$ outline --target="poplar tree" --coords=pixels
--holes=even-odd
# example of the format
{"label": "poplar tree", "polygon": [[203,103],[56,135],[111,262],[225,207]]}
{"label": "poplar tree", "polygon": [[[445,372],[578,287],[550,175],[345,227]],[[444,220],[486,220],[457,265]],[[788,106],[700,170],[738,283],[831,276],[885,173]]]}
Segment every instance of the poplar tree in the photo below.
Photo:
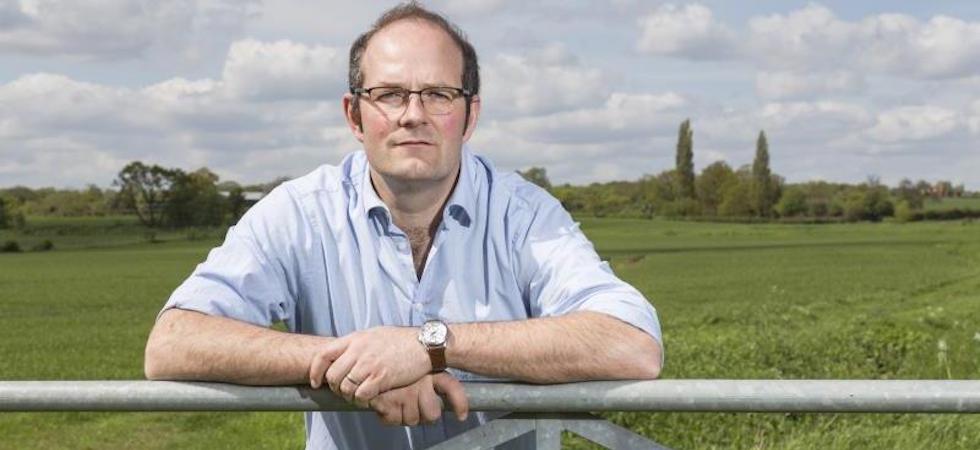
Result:
{"label": "poplar tree", "polygon": [[772,207],[774,202],[773,195],[773,186],[769,161],[768,143],[764,131],[760,131],[757,141],[756,148],[756,152],[752,168],[753,188],[753,206],[757,215],[767,217],[771,215]]}
{"label": "poplar tree", "polygon": [[676,150],[676,174],[678,190],[678,197],[682,199],[693,199],[695,195],[695,179],[693,159],[693,131],[690,126],[690,119],[686,119],[680,125]]}

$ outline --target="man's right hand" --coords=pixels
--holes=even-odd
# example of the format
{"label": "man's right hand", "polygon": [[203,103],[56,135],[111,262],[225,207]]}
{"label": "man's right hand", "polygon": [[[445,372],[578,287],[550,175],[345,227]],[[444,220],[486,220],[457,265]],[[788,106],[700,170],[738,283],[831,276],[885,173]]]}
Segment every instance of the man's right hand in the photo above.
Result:
{"label": "man's right hand", "polygon": [[369,405],[378,415],[382,422],[386,425],[404,425],[413,426],[423,423],[432,423],[438,420],[442,414],[442,403],[438,395],[443,394],[460,421],[465,420],[468,414],[468,402],[462,384],[449,373],[442,372],[434,375],[426,375],[413,384],[382,393],[370,400]]}

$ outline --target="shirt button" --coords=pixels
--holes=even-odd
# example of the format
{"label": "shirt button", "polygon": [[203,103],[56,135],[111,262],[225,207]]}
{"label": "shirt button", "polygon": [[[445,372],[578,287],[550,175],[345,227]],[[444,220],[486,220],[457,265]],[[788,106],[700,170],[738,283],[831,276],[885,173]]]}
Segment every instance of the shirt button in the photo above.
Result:
{"label": "shirt button", "polygon": [[418,310],[422,310],[422,305],[419,303],[414,303],[413,305],[414,309]]}
{"label": "shirt button", "polygon": [[398,250],[402,252],[408,251],[407,250],[407,244],[403,242],[399,242],[397,245]]}

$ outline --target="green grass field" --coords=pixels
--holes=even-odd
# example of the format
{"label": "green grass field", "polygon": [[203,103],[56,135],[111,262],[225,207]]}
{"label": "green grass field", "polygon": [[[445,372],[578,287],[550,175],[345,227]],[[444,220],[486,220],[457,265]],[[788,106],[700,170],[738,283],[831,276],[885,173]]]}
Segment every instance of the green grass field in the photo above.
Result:
{"label": "green grass field", "polygon": [[961,209],[980,210],[980,198],[943,198],[945,199],[939,200],[926,199],[923,206],[925,210],[942,210]]}
{"label": "green grass field", "polygon": [[[582,227],[621,277],[633,283],[656,304],[663,324],[667,354],[664,378],[782,378],[963,379],[980,377],[980,222],[892,224],[753,225],[583,218]],[[0,231],[0,241],[51,239],[55,251],[0,254],[0,380],[134,379],[142,377],[142,348],[153,320],[165,298],[219,240],[217,231],[157,233],[152,244],[138,225],[118,218],[85,223],[52,221],[28,235]],[[848,448],[853,449],[936,448],[973,449],[980,440],[980,417],[957,415],[614,413],[607,416],[673,448]],[[0,413],[0,448],[303,448],[303,429],[299,413]],[[587,446],[575,438],[568,446]]]}

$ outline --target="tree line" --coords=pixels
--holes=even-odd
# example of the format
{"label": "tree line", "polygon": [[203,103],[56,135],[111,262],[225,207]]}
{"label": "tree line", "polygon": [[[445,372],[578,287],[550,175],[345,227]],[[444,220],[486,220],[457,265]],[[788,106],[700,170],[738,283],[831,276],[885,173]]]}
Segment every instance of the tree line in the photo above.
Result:
{"label": "tree line", "polygon": [[[930,220],[980,217],[980,210],[924,211],[926,200],[980,195],[966,191],[963,185],[943,180],[935,182],[903,180],[894,188],[888,188],[874,176],[859,184],[832,183],[821,181],[789,184],[770,169],[770,152],[767,134],[759,131],[753,163],[734,168],[724,161],[713,162],[696,174],[694,164],[694,132],[689,119],[679,125],[674,168],[633,181],[618,181],[577,186],[566,184],[553,186],[544,167],[533,167],[518,173],[548,190],[573,214],[594,216],[691,218],[708,220],[877,221],[893,216],[900,220]],[[265,194],[289,177],[281,177],[269,182],[243,186],[233,181],[223,181],[206,167],[191,172],[133,161],[120,170],[109,189],[92,185],[80,190],[47,188],[33,189],[21,186],[0,189],[0,228],[23,228],[29,216],[97,216],[133,214],[147,227],[224,226],[236,222],[252,202],[245,195],[250,192]]]}
{"label": "tree line", "polygon": [[771,169],[769,141],[765,131],[761,130],[756,139],[756,151],[752,163],[735,168],[723,161],[713,162],[696,174],[694,164],[694,133],[689,119],[679,125],[675,156],[675,168],[652,175],[646,175],[635,181],[618,181],[577,186],[567,184],[553,186],[544,167],[533,167],[519,173],[530,181],[552,192],[571,213],[581,215],[631,217],[664,217],[746,221],[769,220],[822,222],[827,221],[877,221],[894,216],[901,220],[915,220],[945,218],[980,217],[980,211],[958,211],[939,217],[934,213],[923,211],[925,200],[976,195],[968,193],[962,184],[954,185],[948,181],[935,182],[903,180],[894,188],[883,185],[877,177],[871,176],[863,183],[852,184],[817,181],[789,184]]}
{"label": "tree line", "polygon": [[246,197],[259,197],[289,178],[281,177],[269,182],[243,186],[233,181],[220,181],[220,177],[205,167],[191,172],[133,161],[120,170],[109,189],[102,189],[92,184],[81,190],[45,188],[33,189],[22,186],[0,189],[0,228],[23,228],[26,224],[26,217],[35,216],[79,217],[84,216],[136,215],[143,225],[154,228],[167,227],[171,228],[230,225],[237,221],[253,201]]}

